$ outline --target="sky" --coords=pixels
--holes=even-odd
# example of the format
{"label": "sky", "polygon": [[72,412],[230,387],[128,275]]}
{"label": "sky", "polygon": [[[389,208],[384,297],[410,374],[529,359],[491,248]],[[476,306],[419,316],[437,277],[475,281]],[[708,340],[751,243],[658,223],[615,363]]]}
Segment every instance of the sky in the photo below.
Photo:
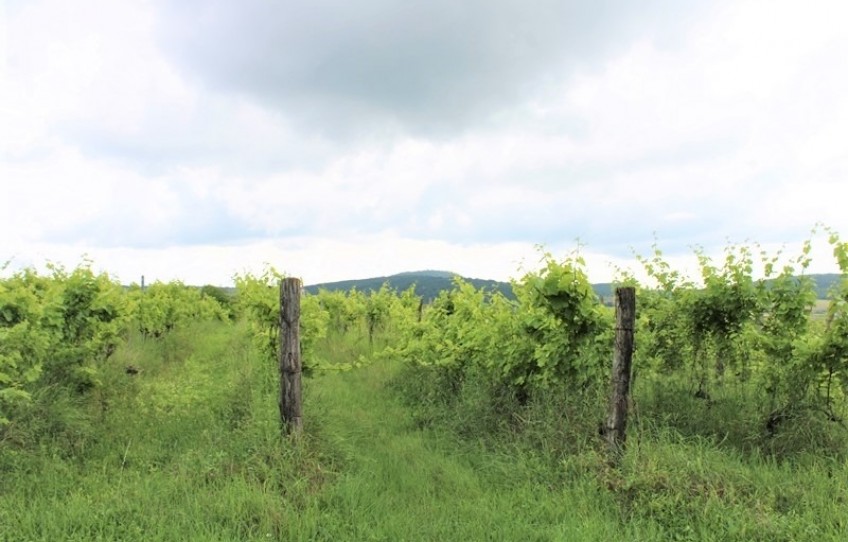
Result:
{"label": "sky", "polygon": [[[309,284],[424,269],[450,270],[466,276],[504,280],[539,265],[539,245],[559,258],[580,247],[593,282],[606,281],[657,243],[669,260],[687,266],[694,246],[716,255],[729,243],[754,242],[791,254],[820,222],[848,236],[848,30],[848,3],[843,0],[593,0],[268,1],[264,0],[5,0],[0,5],[0,256],[6,272],[52,262],[72,267],[87,259],[124,282],[181,280],[187,283],[229,285],[235,273],[259,272],[268,264]],[[825,241],[815,245],[813,271],[836,271]]]}

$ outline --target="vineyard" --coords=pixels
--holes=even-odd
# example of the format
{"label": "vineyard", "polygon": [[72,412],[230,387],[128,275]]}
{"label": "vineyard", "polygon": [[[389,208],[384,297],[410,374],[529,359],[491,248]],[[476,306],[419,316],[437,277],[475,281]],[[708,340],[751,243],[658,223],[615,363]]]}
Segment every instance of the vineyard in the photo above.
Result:
{"label": "vineyard", "polygon": [[176,282],[125,286],[85,262],[71,271],[59,266],[8,272],[0,280],[0,540],[231,540],[447,539],[836,540],[847,530],[848,494],[848,245],[830,230],[826,238],[842,275],[819,314],[815,283],[808,277],[812,240],[797,255],[769,254],[754,245],[730,245],[718,261],[697,250],[699,275],[691,278],[670,265],[659,248],[636,259],[641,278],[622,273],[617,283],[636,288],[637,306],[628,446],[619,464],[607,461],[599,431],[608,405],[616,314],[595,295],[579,251],[560,259],[544,253],[539,268],[513,282],[513,298],[457,280],[428,304],[413,289],[304,293],[301,300],[300,331],[304,376],[304,434],[287,439],[277,416],[281,272],[235,275],[235,294],[210,286],[199,288]]}

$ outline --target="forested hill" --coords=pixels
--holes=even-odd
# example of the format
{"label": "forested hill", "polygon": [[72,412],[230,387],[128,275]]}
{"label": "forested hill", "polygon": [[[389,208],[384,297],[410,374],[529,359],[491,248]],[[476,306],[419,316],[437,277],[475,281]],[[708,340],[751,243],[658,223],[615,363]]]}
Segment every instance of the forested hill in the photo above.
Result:
{"label": "forested hill", "polygon": [[[311,285],[305,287],[309,293],[317,293],[319,289],[348,291],[354,288],[362,292],[377,291],[387,282],[390,287],[402,292],[415,284],[415,292],[428,302],[435,298],[442,290],[449,290],[453,288],[453,279],[459,275],[450,272],[427,270],[421,271],[400,273],[395,275],[355,280],[349,280]],[[493,280],[461,277],[465,281],[470,283],[477,289],[483,288],[492,292],[497,291],[512,299],[514,297],[510,283]],[[612,285],[608,283],[592,285],[597,293],[606,301],[612,298]]]}
{"label": "forested hill", "polygon": [[[416,293],[423,297],[424,301],[428,302],[435,298],[443,290],[452,289],[454,277],[459,276],[451,272],[427,270],[421,271],[400,273],[395,275],[317,284],[306,286],[306,290],[311,293],[317,293],[319,289],[348,291],[354,288],[362,292],[377,291],[386,283],[392,288],[398,291],[403,291],[414,285]],[[492,280],[461,277],[466,281],[478,288],[484,288],[489,291],[499,291],[509,298],[514,298],[510,283]],[[818,299],[826,299],[830,288],[839,280],[840,274],[813,274],[809,277],[815,281]],[[613,295],[613,283],[598,283],[592,285],[599,297],[606,303],[611,303]]]}
{"label": "forested hill", "polygon": [[841,274],[812,274],[808,276],[813,279],[816,285],[817,298],[821,299],[827,299],[829,292],[838,282],[841,278]]}

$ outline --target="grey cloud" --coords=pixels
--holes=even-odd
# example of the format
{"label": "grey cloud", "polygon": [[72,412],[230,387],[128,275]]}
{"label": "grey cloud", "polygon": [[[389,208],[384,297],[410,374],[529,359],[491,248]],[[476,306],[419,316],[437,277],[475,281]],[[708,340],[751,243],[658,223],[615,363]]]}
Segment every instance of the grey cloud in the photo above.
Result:
{"label": "grey cloud", "polygon": [[273,105],[305,127],[334,137],[403,131],[428,134],[453,133],[483,120],[493,112],[516,103],[551,81],[557,81],[577,65],[589,65],[639,36],[650,35],[670,44],[706,2],[598,0],[593,2],[553,0],[530,2],[523,0],[433,0],[426,2],[375,0],[356,2],[332,0],[267,2],[263,0],[200,0],[164,4],[159,33],[162,48],[177,64],[214,90],[247,95]]}

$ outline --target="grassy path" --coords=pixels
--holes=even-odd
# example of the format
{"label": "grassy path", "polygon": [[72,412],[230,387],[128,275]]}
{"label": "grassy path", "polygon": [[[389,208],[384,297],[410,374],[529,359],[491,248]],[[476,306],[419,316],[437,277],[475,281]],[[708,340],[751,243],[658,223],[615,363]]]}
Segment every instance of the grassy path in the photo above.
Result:
{"label": "grassy path", "polygon": [[588,487],[553,490],[516,479],[510,474],[511,458],[468,452],[464,454],[443,435],[414,429],[408,414],[385,387],[389,375],[385,367],[372,367],[354,372],[324,377],[312,383],[310,391],[312,399],[307,408],[317,409],[323,422],[322,432],[344,457],[345,471],[333,485],[325,489],[306,523],[302,535],[312,540],[375,540],[398,541],[429,540],[606,540],[623,539],[612,508],[603,506],[604,497]]}
{"label": "grassy path", "polygon": [[[0,542],[37,541],[368,541],[597,541],[637,540],[748,541],[845,540],[848,468],[844,462],[811,457],[803,461],[780,463],[730,454],[703,439],[686,439],[673,432],[631,447],[616,493],[572,465],[552,472],[549,462],[505,455],[467,441],[460,443],[440,428],[420,430],[388,387],[394,369],[385,364],[305,380],[307,437],[298,443],[279,438],[277,372],[256,351],[246,330],[219,325],[198,327],[157,342],[134,340],[115,354],[115,361],[103,370],[104,385],[89,397],[61,390],[37,400],[26,421],[0,432]],[[632,505],[627,523],[621,521],[623,496]],[[132,378],[123,371],[128,364],[142,369]],[[567,474],[575,478],[567,485],[561,481]]]}

